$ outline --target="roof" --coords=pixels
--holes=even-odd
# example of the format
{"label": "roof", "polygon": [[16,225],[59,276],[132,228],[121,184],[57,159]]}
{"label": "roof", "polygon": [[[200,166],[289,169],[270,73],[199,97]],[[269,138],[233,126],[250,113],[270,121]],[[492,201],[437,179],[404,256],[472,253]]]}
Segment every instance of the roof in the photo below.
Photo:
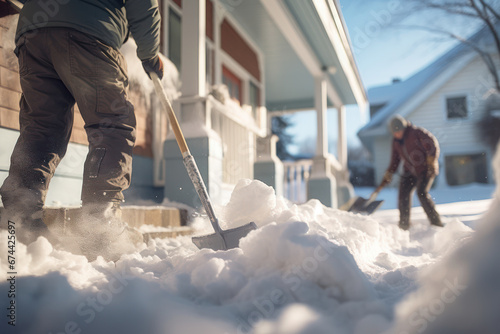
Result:
{"label": "roof", "polygon": [[379,86],[371,88],[367,92],[370,105],[378,105],[385,104],[392,100],[403,93],[405,86],[403,81],[394,82],[389,85]]}
{"label": "roof", "polygon": [[[418,93],[428,86],[446,70],[459,60],[474,52],[470,47],[463,43],[458,43],[457,45],[429,65],[406,80],[390,85],[375,87],[368,91],[369,101],[372,105],[387,103],[384,107],[379,110],[365,126],[358,131],[358,135],[362,141],[373,134],[373,130],[380,130],[382,134],[388,133],[386,125],[388,121],[391,117],[399,112],[400,108],[408,102]],[[488,30],[485,26],[469,38],[469,41],[476,42],[487,36]]]}

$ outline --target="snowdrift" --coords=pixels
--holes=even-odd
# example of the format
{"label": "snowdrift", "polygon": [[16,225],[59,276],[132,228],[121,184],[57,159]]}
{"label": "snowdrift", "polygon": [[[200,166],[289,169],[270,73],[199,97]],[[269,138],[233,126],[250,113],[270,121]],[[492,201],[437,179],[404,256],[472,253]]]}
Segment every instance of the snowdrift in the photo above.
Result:
{"label": "snowdrift", "polygon": [[[16,333],[110,333],[275,333],[381,333],[390,329],[395,303],[417,288],[417,273],[440,259],[442,255],[451,252],[471,236],[472,230],[457,220],[451,220],[444,230],[423,226],[413,236],[394,225],[377,221],[371,218],[324,207],[316,200],[297,206],[275,196],[273,189],[258,181],[242,180],[235,188],[228,204],[219,213],[228,228],[252,221],[260,227],[241,241],[241,248],[223,252],[196,249],[188,237],[154,240],[133,254],[124,255],[116,264],[99,259],[89,264],[85,257],[54,249],[44,237],[27,246],[18,244],[16,251]],[[4,251],[0,261],[1,291],[10,289],[8,265]],[[7,250],[7,231],[0,231],[0,249]],[[5,295],[0,301],[0,308],[8,314],[9,300]],[[5,320],[0,323],[1,333],[12,329]],[[195,225],[209,226],[208,220]]]}

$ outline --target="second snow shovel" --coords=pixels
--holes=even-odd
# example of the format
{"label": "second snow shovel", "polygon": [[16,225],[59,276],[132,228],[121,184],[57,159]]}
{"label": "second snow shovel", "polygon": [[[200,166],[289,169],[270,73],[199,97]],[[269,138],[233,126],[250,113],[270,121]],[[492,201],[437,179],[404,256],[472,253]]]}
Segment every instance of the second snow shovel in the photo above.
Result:
{"label": "second snow shovel", "polygon": [[150,73],[156,92],[160,99],[163,106],[167,111],[171,126],[183,157],[183,161],[188,173],[202,204],[209,218],[215,233],[210,235],[193,237],[192,241],[199,249],[208,248],[215,250],[225,250],[238,247],[240,239],[244,237],[251,231],[257,228],[256,224],[252,222],[236,228],[226,230],[222,230],[217,219],[210,200],[206,187],[193,157],[190,152],[177,120],[175,114],[163,88],[160,80],[156,73]]}
{"label": "second snow shovel", "polygon": [[351,212],[356,213],[360,213],[370,215],[374,212],[383,204],[384,200],[372,200],[363,198],[363,197],[358,196],[354,197],[341,207],[342,210]]}

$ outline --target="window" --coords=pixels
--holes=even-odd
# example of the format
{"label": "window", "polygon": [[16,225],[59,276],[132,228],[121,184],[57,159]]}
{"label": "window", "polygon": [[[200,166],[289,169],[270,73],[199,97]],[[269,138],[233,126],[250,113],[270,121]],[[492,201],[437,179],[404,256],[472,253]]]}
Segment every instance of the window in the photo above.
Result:
{"label": "window", "polygon": [[465,96],[459,96],[461,97],[457,97],[447,98],[446,101],[447,119],[458,119],[467,118],[468,114],[467,109],[467,100]]}
{"label": "window", "polygon": [[446,175],[447,183],[450,185],[462,185],[476,182],[479,183],[488,183],[487,164],[486,153],[479,153],[481,154],[465,155],[459,155],[447,156],[445,157]]}
{"label": "window", "polygon": [[172,61],[180,72],[181,66],[181,17],[171,8],[169,9],[168,32],[168,58]]}
{"label": "window", "polygon": [[229,94],[232,99],[237,100],[240,104],[242,100],[242,80],[239,78],[237,76],[224,66],[223,67],[223,84],[225,84],[228,88]]}
{"label": "window", "polygon": [[259,87],[252,82],[250,82],[249,89],[249,104],[250,104],[252,108],[252,113],[255,120],[257,117],[257,109],[260,105],[260,92]]}

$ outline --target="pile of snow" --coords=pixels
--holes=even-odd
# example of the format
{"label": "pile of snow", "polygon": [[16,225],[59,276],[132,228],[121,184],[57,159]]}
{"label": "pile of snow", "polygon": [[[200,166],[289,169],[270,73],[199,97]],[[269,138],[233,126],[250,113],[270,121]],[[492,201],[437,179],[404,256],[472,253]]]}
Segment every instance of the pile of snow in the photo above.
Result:
{"label": "pile of snow", "polygon": [[[500,186],[498,186],[488,213],[480,220],[478,230],[468,244],[462,247],[438,264],[430,268],[421,275],[420,282],[421,288],[406,299],[397,309],[397,322],[393,329],[390,333],[429,333],[442,334],[451,333],[455,334],[466,333],[498,333],[500,329],[500,266],[498,258],[500,251]],[[500,145],[494,159],[494,165],[496,173],[496,180],[500,180]]]}
{"label": "pile of snow", "polygon": [[[16,248],[16,331],[24,333],[76,332],[97,333],[258,333],[348,333],[359,334],[384,332],[391,327],[394,305],[417,286],[418,272],[439,260],[442,254],[449,253],[473,231],[456,219],[443,229],[426,226],[422,237],[401,230],[394,224],[325,207],[315,200],[296,206],[275,195],[273,189],[258,181],[242,180],[235,188],[228,204],[219,212],[226,229],[253,221],[260,227],[241,241],[241,248],[225,251],[198,250],[188,237],[152,240],[142,249],[122,257],[116,264],[99,259],[89,264],[85,257],[54,249],[43,237],[28,246],[18,244]],[[10,277],[5,251],[0,261],[0,279],[4,282]],[[7,250],[7,232],[0,232],[0,249]],[[10,301],[5,295],[0,301],[0,308],[6,310]],[[0,324],[1,332],[11,328],[4,319]],[[208,222],[204,219],[205,233],[211,233]],[[0,288],[6,292],[11,284],[3,283]]]}

